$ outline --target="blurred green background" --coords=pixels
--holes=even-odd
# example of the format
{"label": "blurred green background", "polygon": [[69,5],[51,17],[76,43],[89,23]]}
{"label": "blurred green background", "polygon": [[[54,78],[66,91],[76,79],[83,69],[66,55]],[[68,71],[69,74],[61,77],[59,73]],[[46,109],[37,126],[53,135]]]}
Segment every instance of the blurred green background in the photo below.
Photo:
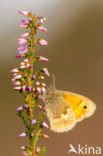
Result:
{"label": "blurred green background", "polygon": [[[45,16],[47,20],[44,25],[48,28],[48,33],[41,33],[38,35],[47,40],[49,43],[48,47],[38,47],[37,52],[41,55],[50,59],[50,62],[46,65],[49,69],[50,72],[55,74],[56,78],[56,88],[58,89],[70,91],[81,94],[90,98],[96,103],[97,109],[95,113],[92,117],[85,120],[77,124],[73,130],[66,133],[60,134],[52,132],[49,129],[45,132],[50,135],[50,139],[41,139],[40,144],[41,146],[46,145],[47,149],[46,156],[68,156],[69,144],[73,144],[75,148],[80,143],[83,147],[86,143],[89,146],[103,146],[103,101],[102,103],[103,95],[103,28],[103,0],[35,0],[14,0],[5,1],[7,0],[1,0],[0,3],[0,55],[0,88],[1,86],[0,95],[0,101],[1,105],[0,112],[0,132],[1,136],[0,147],[0,155],[5,156],[22,156],[20,146],[27,143],[27,139],[23,138],[18,138],[18,134],[24,131],[23,125],[20,119],[16,115],[16,108],[25,103],[22,96],[17,92],[13,91],[13,87],[10,80],[12,77],[10,70],[14,68],[19,66],[20,59],[15,59],[15,55],[17,54],[17,40],[20,36],[20,34],[24,32],[17,27],[23,17],[23,16],[17,14],[17,10],[30,10],[34,13],[41,16]],[[53,82],[51,77],[49,81],[48,80],[49,85]]]}

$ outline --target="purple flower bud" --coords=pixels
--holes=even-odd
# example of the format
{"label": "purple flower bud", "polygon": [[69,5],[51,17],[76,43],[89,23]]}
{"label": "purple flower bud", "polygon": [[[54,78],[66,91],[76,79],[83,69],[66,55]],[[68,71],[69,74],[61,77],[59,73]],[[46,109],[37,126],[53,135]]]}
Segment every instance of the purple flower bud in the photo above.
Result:
{"label": "purple flower bud", "polygon": [[16,109],[18,112],[19,112],[23,110],[23,107],[21,106]]}
{"label": "purple flower bud", "polygon": [[36,81],[36,83],[35,83],[38,87],[40,84],[40,82]]}
{"label": "purple flower bud", "polygon": [[21,58],[22,56],[23,55],[20,54],[16,55],[16,58]]}
{"label": "purple flower bud", "polygon": [[22,86],[22,91],[24,92],[26,90],[26,86],[24,86],[26,85]]}
{"label": "purple flower bud", "polygon": [[21,79],[22,76],[20,75],[18,75],[13,78],[15,79]]}
{"label": "purple flower bud", "polygon": [[33,75],[33,79],[36,79],[36,75]]}
{"label": "purple flower bud", "polygon": [[27,40],[23,38],[19,39],[18,38],[18,43],[20,46],[23,45],[27,44]]}
{"label": "purple flower bud", "polygon": [[26,105],[25,103],[24,108],[27,109],[28,107],[27,103]]}
{"label": "purple flower bud", "polygon": [[19,46],[18,51],[23,51],[28,49],[27,46],[22,46],[24,47],[20,47]]}
{"label": "purple flower bud", "polygon": [[47,68],[43,68],[44,73],[49,77],[50,75],[50,73],[49,73]]}
{"label": "purple flower bud", "polygon": [[46,90],[43,86],[42,89],[41,89],[43,93],[46,93]]}
{"label": "purple flower bud", "polygon": [[41,95],[38,96],[40,100],[45,101],[45,98]]}
{"label": "purple flower bud", "polygon": [[17,86],[21,84],[20,81],[17,81],[13,83],[15,84],[13,85],[17,85]]}
{"label": "purple flower bud", "polygon": [[30,86],[28,86],[28,91],[31,92],[32,91],[32,87]]}
{"label": "purple flower bud", "polygon": [[27,32],[23,34],[20,36],[23,38],[25,38],[29,36],[29,32]]}
{"label": "purple flower bud", "polygon": [[19,134],[18,137],[25,137],[26,135],[26,133],[22,132],[24,133]]}
{"label": "purple flower bud", "polygon": [[32,13],[29,11],[18,11],[18,13],[24,15],[25,16],[27,16]]}
{"label": "purple flower bud", "polygon": [[18,87],[14,87],[14,90],[18,90],[16,91],[21,90],[21,86],[16,86]]}
{"label": "purple flower bud", "polygon": [[13,69],[11,71],[12,73],[16,73],[19,72],[18,68]]}
{"label": "purple flower bud", "polygon": [[29,68],[31,65],[27,63],[26,66],[26,68]]}
{"label": "purple flower bud", "polygon": [[38,43],[42,46],[47,46],[48,44],[49,43],[45,40],[43,39],[39,39],[41,40],[38,40]]}
{"label": "purple flower bud", "polygon": [[29,24],[29,20],[25,20],[23,19],[22,21],[24,25],[28,25]]}
{"label": "purple flower bud", "polygon": [[39,87],[37,87],[37,92],[40,93],[41,93],[41,88]]}
{"label": "purple flower bud", "polygon": [[49,127],[46,122],[43,122],[43,126],[47,128],[49,128]]}
{"label": "purple flower bud", "polygon": [[22,28],[27,28],[28,26],[29,25],[21,24],[17,27]]}
{"label": "purple flower bud", "polygon": [[48,62],[49,60],[47,58],[40,56],[39,57],[40,62],[41,61]]}
{"label": "purple flower bud", "polygon": [[47,29],[45,27],[41,26],[39,26],[38,29],[42,31],[47,31]]}
{"label": "purple flower bud", "polygon": [[31,125],[34,125],[36,123],[36,119],[34,119],[33,121],[32,119]]}
{"label": "purple flower bud", "polygon": [[41,104],[40,106],[40,110],[43,110],[44,112],[44,108]]}

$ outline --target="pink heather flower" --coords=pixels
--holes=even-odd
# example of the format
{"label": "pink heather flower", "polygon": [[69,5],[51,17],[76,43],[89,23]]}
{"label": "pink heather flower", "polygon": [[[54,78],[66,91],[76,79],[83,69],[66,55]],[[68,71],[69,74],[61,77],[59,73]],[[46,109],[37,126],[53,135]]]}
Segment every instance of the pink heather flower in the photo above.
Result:
{"label": "pink heather flower", "polygon": [[41,135],[45,138],[49,138],[49,136],[45,134],[43,134]]}
{"label": "pink heather flower", "polygon": [[21,146],[21,149],[24,150],[25,148],[25,146]]}
{"label": "pink heather flower", "polygon": [[47,29],[45,27],[41,26],[39,26],[38,29],[42,31],[47,31]]}
{"label": "pink heather flower", "polygon": [[24,62],[27,63],[30,61],[28,59],[24,59]]}
{"label": "pink heather flower", "polygon": [[20,81],[17,81],[13,83],[15,84],[13,85],[17,85],[17,86],[21,84]]}
{"label": "pink heather flower", "polygon": [[22,21],[24,25],[28,25],[29,24],[29,20],[25,20],[23,19]]}
{"label": "pink heather flower", "polygon": [[19,112],[23,110],[23,107],[21,106],[16,109],[18,112]]}
{"label": "pink heather flower", "polygon": [[15,79],[21,79],[22,76],[20,75],[18,75],[13,78]]}
{"label": "pink heather flower", "polygon": [[15,79],[11,79],[12,83],[14,83]]}
{"label": "pink heather flower", "polygon": [[51,76],[50,75],[47,68],[43,68],[43,70],[47,76]]}
{"label": "pink heather flower", "polygon": [[11,71],[12,73],[16,73],[19,72],[18,68],[13,69]]}
{"label": "pink heather flower", "polygon": [[31,125],[34,125],[36,123],[36,119],[34,119],[33,121],[32,119]]}
{"label": "pink heather flower", "polygon": [[40,84],[40,82],[36,81],[36,83],[35,83],[38,87]]}
{"label": "pink heather flower", "polygon": [[24,66],[20,66],[20,69],[25,69],[25,64]]}
{"label": "pink heather flower", "polygon": [[29,25],[21,24],[17,27],[22,28],[27,28],[28,26]]}
{"label": "pink heather flower", "polygon": [[40,100],[45,101],[45,98],[41,95],[38,96]]}
{"label": "pink heather flower", "polygon": [[25,38],[29,36],[29,32],[27,32],[23,34],[20,36],[23,38]]}
{"label": "pink heather flower", "polygon": [[22,46],[24,47],[20,47],[19,46],[18,51],[23,51],[28,49],[27,46]]}
{"label": "pink heather flower", "polygon": [[37,87],[37,92],[40,93],[41,93],[41,88],[39,87]]}
{"label": "pink heather flower", "polygon": [[28,50],[19,51],[19,55],[23,55],[29,50],[27,49]]}
{"label": "pink heather flower", "polygon": [[42,89],[41,89],[43,93],[46,93],[46,90],[43,86]]}
{"label": "pink heather flower", "polygon": [[25,137],[26,135],[26,133],[22,132],[24,133],[19,134],[18,137]]}
{"label": "pink heather flower", "polygon": [[32,88],[31,86],[28,86],[28,91],[31,92]]}
{"label": "pink heather flower", "polygon": [[21,62],[20,65],[23,66],[26,64],[23,62]]}
{"label": "pink heather flower", "polygon": [[24,92],[26,90],[26,86],[24,86],[26,85],[22,86],[22,91]]}
{"label": "pink heather flower", "polygon": [[14,77],[18,75],[18,73],[14,73],[13,75]]}
{"label": "pink heather flower", "polygon": [[44,88],[46,85],[45,83],[41,83],[41,84]]}
{"label": "pink heather flower", "polygon": [[24,108],[26,108],[27,110],[28,106],[27,103],[26,105],[25,103]]}
{"label": "pink heather flower", "polygon": [[43,68],[44,73],[49,77],[50,75],[50,73],[49,73],[47,68]]}
{"label": "pink heather flower", "polygon": [[27,63],[26,66],[26,68],[29,68],[30,66],[31,65]]}
{"label": "pink heather flower", "polygon": [[38,40],[38,43],[42,46],[47,46],[48,44],[49,43],[45,40],[43,39],[39,39],[41,40]]}
{"label": "pink heather flower", "polygon": [[23,150],[22,155],[24,156],[28,156],[28,155],[25,150],[24,152]]}
{"label": "pink heather flower", "polygon": [[33,75],[33,79],[36,79],[36,75]]}
{"label": "pink heather flower", "polygon": [[25,16],[27,16],[32,13],[29,11],[18,11],[18,13],[24,15]]}
{"label": "pink heather flower", "polygon": [[45,17],[41,17],[40,20],[42,24],[44,21],[46,21],[46,18]]}
{"label": "pink heather flower", "polygon": [[44,76],[40,76],[40,79],[44,80],[45,79]]}
{"label": "pink heather flower", "polygon": [[14,87],[14,90],[21,90],[21,86],[16,86],[18,87]]}
{"label": "pink heather flower", "polygon": [[27,40],[23,38],[19,39],[18,38],[18,43],[19,45],[23,45],[27,44]]}
{"label": "pink heather flower", "polygon": [[40,153],[41,150],[39,146],[36,146],[36,152],[39,153]]}
{"label": "pink heather flower", "polygon": [[39,57],[40,62],[41,61],[48,62],[49,60],[47,58],[40,56]]}
{"label": "pink heather flower", "polygon": [[49,127],[46,122],[43,122],[43,126],[47,128],[49,128]]}

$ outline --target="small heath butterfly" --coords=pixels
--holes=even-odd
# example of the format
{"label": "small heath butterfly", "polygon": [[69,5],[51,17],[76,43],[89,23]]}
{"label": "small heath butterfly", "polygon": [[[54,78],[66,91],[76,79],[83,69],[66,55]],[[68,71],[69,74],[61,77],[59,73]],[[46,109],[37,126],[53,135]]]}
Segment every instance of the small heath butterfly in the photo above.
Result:
{"label": "small heath butterfly", "polygon": [[45,107],[48,119],[49,119],[50,125],[52,131],[60,133],[69,131],[70,130],[76,125],[76,123],[81,121],[85,118],[87,118],[93,115],[96,109],[96,106],[94,102],[87,98],[81,95],[73,93],[68,91],[64,91],[58,90],[53,87],[53,89],[49,88],[44,96],[45,98]]}

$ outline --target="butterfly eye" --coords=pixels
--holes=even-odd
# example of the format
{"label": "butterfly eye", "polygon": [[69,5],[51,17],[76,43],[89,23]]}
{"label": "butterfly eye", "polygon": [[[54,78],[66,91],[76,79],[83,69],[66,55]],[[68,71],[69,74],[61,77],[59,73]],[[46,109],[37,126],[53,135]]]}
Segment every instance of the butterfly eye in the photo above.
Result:
{"label": "butterfly eye", "polygon": [[82,108],[87,109],[87,106],[86,105]]}

